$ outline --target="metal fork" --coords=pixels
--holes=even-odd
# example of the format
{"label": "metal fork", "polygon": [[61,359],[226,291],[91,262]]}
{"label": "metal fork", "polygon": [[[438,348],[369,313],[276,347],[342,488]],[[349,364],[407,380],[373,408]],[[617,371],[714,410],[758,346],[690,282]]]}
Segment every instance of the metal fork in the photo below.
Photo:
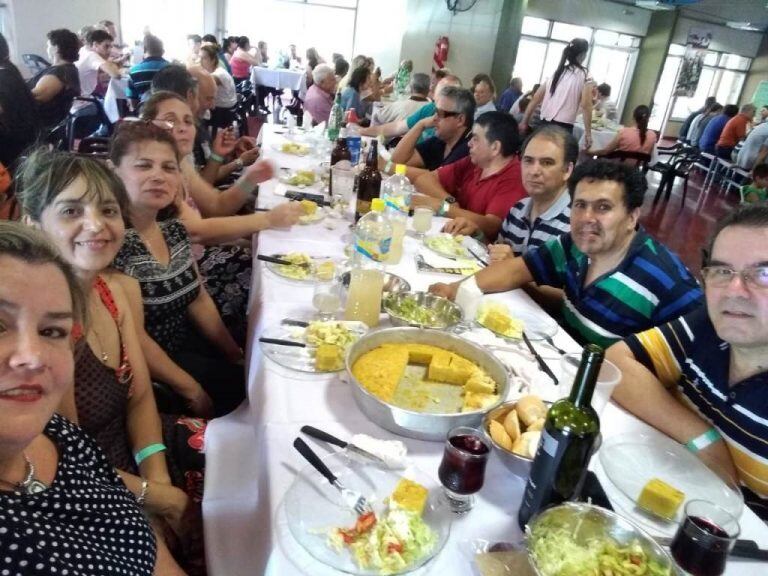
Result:
{"label": "metal fork", "polygon": [[362,494],[353,490],[346,488],[322,461],[312,449],[300,438],[295,438],[293,445],[301,455],[339,491],[346,505],[351,508],[360,516],[373,512],[371,505]]}

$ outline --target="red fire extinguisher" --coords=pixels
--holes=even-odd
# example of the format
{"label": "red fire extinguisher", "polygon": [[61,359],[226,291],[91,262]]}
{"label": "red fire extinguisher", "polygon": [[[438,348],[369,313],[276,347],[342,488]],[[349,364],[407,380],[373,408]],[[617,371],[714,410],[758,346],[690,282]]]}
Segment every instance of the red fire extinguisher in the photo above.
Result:
{"label": "red fire extinguisher", "polygon": [[441,36],[436,42],[433,54],[433,60],[432,71],[442,68],[444,68],[448,57],[449,47],[449,41],[447,36]]}

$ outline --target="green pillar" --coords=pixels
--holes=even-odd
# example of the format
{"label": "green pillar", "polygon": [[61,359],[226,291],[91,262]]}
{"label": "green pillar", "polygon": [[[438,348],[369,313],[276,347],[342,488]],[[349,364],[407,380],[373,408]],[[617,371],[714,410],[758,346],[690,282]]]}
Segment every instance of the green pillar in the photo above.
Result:
{"label": "green pillar", "polygon": [[528,0],[504,0],[495,44],[491,72],[491,76],[496,84],[498,95],[505,90],[509,83],[511,73],[516,59],[518,46],[521,34],[522,21],[526,11]]}
{"label": "green pillar", "polygon": [[647,34],[642,40],[622,117],[622,125],[632,125],[634,108],[642,104],[652,106],[655,91],[663,69],[678,16],[678,10],[673,11],[661,11],[653,12],[649,24]]}

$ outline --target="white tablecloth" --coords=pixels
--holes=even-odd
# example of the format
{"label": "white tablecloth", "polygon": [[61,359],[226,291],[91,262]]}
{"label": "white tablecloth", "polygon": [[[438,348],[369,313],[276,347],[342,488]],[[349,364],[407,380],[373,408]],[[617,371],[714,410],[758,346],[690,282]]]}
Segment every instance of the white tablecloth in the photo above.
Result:
{"label": "white tablecloth", "polygon": [[[367,433],[380,438],[396,438],[392,434],[369,422],[354,402],[348,386],[335,375],[308,376],[290,372],[264,359],[253,339],[266,327],[277,323],[283,318],[311,314],[312,287],[286,282],[255,263],[251,308],[249,314],[251,334],[248,358],[248,403],[232,414],[210,423],[206,436],[207,465],[204,510],[207,554],[211,576],[266,573],[275,576],[299,574],[335,574],[315,562],[299,547],[286,530],[280,501],[304,462],[291,446],[303,424],[313,424],[345,440],[355,433]],[[508,473],[494,453],[488,463],[485,486],[478,495],[476,506],[467,516],[456,519],[447,546],[429,567],[428,573],[444,576],[470,574],[469,560],[462,554],[462,544],[473,539],[508,542],[520,539],[516,516],[524,484]],[[258,241],[258,252],[266,254],[296,250],[320,255],[341,256],[343,245],[340,238],[349,229],[345,221],[326,221],[311,226],[262,233]],[[405,442],[414,463],[436,480],[443,444],[396,437]],[[415,290],[425,289],[430,283],[451,277],[416,272],[412,256],[418,245],[416,239],[406,236],[403,260],[392,271],[408,279]],[[604,436],[649,428],[611,403],[602,415]],[[742,537],[755,539],[763,547],[768,546],[768,529],[747,509],[742,516]],[[298,167],[312,161],[278,153],[269,145],[276,137],[267,131],[263,151],[281,166]],[[497,296],[519,309],[537,310],[537,306],[520,290]],[[730,561],[727,575],[755,575],[763,573],[759,564]],[[283,200],[274,194],[272,183],[262,186],[258,204],[269,206]],[[562,329],[554,339],[561,348],[578,351],[578,347]],[[597,457],[592,464],[610,497],[613,489],[603,474]],[[559,364],[545,348],[540,351],[551,359],[550,366],[558,374]],[[436,218],[435,230],[441,225]]]}
{"label": "white tablecloth", "polygon": [[105,112],[110,121],[114,123],[118,121],[120,117],[118,100],[127,98],[126,93],[129,80],[127,76],[118,78],[110,78],[106,94],[105,93],[104,104]]}
{"label": "white tablecloth", "polygon": [[279,89],[300,90],[302,75],[306,72],[302,71],[283,69],[272,69],[254,66],[251,69],[251,80],[254,85],[259,85]]}
{"label": "white tablecloth", "polygon": [[[601,149],[608,145],[614,138],[619,131],[607,128],[602,128],[598,129],[594,128],[591,130],[592,140],[592,149]],[[586,148],[584,136],[585,136],[585,130],[583,124],[575,123],[573,130],[573,134],[579,143],[579,149],[582,150]]]}

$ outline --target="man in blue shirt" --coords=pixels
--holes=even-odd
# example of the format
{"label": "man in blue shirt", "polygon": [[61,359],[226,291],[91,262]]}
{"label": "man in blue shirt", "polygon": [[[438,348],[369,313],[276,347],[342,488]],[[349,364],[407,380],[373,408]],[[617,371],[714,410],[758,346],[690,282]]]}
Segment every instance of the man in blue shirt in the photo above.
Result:
{"label": "man in blue shirt", "polygon": [[146,35],[144,39],[144,51],[145,57],[142,62],[131,67],[128,73],[129,77],[129,82],[126,91],[126,96],[131,102],[135,109],[139,102],[143,100],[143,96],[150,91],[153,78],[158,71],[169,65],[169,62],[163,58],[164,48],[162,41],[158,38],[152,35]]}
{"label": "man in blue shirt", "polygon": [[511,79],[509,86],[502,93],[496,105],[497,109],[505,112],[509,112],[512,106],[522,94],[522,78],[516,77]]}
{"label": "man in blue shirt", "polygon": [[740,111],[737,105],[729,104],[724,107],[722,114],[716,116],[708,123],[699,140],[698,146],[701,151],[713,154],[715,153],[715,147],[726,124],[732,118]]}

